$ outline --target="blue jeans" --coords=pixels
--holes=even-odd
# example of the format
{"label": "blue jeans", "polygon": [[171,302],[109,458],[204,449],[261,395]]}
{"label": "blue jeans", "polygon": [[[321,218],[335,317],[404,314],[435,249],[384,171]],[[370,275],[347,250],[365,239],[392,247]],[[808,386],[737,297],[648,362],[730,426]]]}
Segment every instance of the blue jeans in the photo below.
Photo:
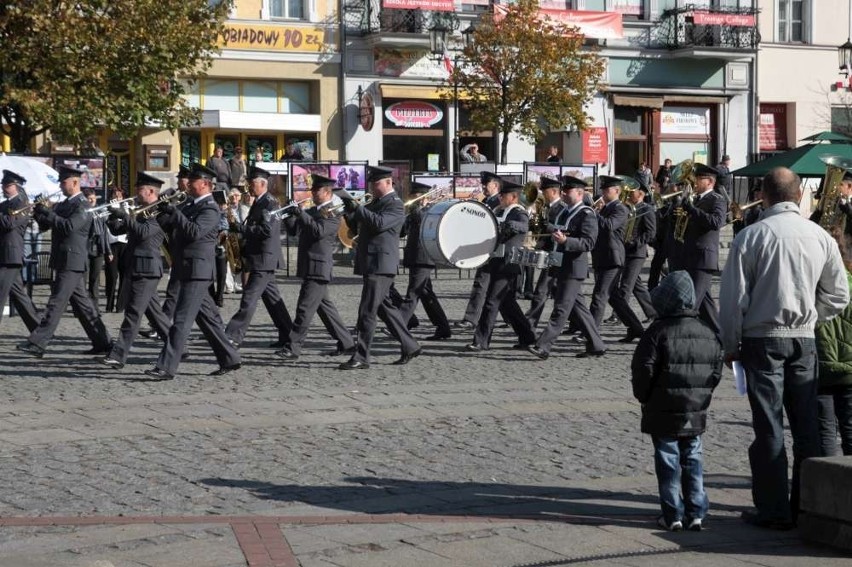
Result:
{"label": "blue jeans", "polygon": [[840,431],[842,455],[847,456],[852,455],[852,386],[842,385],[820,389],[818,398],[820,435],[822,446],[822,456],[834,456],[838,454],[837,447],[837,433]]}
{"label": "blue jeans", "polygon": [[[799,473],[802,461],[807,458],[819,456],[821,451],[817,407],[817,379],[815,338],[743,338],[740,352],[747,379],[748,397],[752,411],[755,439],[749,448],[749,457],[752,473],[752,496],[760,518],[771,521],[796,522],[799,505]],[[784,410],[788,418],[793,441],[793,465],[792,490],[788,491],[788,462],[784,442]]]}
{"label": "blue jeans", "polygon": [[670,524],[675,521],[703,519],[709,508],[709,501],[703,485],[703,453],[701,437],[675,438],[652,436],[655,452],[654,456],[656,474],[658,482],[662,512],[666,522]]}

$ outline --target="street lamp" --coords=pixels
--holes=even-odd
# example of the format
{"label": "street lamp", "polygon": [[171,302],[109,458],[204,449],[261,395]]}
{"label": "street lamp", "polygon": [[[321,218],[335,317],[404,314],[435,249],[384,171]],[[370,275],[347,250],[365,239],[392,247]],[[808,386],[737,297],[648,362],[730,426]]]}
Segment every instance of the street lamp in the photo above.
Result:
{"label": "street lamp", "polygon": [[850,72],[852,69],[852,43],[849,38],[845,43],[838,47],[839,69],[848,77]]}

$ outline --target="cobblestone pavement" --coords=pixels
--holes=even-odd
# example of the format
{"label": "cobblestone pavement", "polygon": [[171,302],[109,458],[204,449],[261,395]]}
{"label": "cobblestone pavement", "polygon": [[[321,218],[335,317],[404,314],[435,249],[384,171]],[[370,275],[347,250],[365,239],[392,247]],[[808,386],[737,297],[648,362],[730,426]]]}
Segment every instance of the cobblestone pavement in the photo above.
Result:
{"label": "cobblestone pavement", "polygon": [[[334,368],[341,360],[320,355],[334,344],[317,326],[299,362],[279,363],[266,344],[277,338],[262,307],[242,347],[243,369],[222,378],[207,377],[216,364],[204,341],[193,343],[175,381],[160,383],[138,381],[157,355],[158,343],[139,338],[123,371],[110,371],[79,352],[90,347],[69,311],[42,361],[14,351],[25,329],[18,318],[3,318],[0,337],[4,360],[0,394],[0,567],[73,566],[172,566],[300,565],[304,567],[393,566],[650,565],[661,560],[692,565],[802,565],[809,558],[821,565],[850,564],[830,549],[803,546],[794,533],[765,533],[745,528],[736,517],[750,502],[747,448],[751,436],[749,408],[727,374],[714,399],[704,446],[707,483],[713,504],[707,530],[700,534],[665,534],[653,526],[658,509],[650,443],[639,431],[639,408],[630,395],[629,364],[633,347],[615,342],[625,330],[612,324],[604,329],[610,352],[601,360],[574,359],[582,347],[562,340],[546,362],[510,348],[515,341],[509,329],[497,328],[491,351],[474,355],[462,351],[471,334],[462,334],[447,342],[424,342],[425,354],[403,368],[389,364],[399,356],[398,345],[379,333],[370,371],[342,372]],[[451,319],[462,314],[471,282],[448,270],[434,284]],[[354,325],[361,281],[342,268],[331,292],[347,323]],[[278,278],[291,311],[299,289],[297,280]],[[237,310],[239,296],[229,295],[222,313],[227,318]],[[433,330],[423,315],[416,336],[426,337]],[[118,330],[120,315],[105,314],[108,329]],[[46,290],[38,290],[37,304],[44,304]]]}

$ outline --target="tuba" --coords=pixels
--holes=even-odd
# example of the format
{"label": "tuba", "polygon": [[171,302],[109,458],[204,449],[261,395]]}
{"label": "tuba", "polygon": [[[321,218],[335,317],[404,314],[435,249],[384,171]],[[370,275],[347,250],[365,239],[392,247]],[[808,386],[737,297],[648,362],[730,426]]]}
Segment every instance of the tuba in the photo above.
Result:
{"label": "tuba", "polygon": [[819,219],[819,225],[827,230],[836,227],[844,232],[846,223],[846,214],[838,208],[844,198],[840,192],[840,186],[846,171],[852,171],[852,160],[838,156],[822,156],[818,158],[825,163],[827,167],[821,195],[816,210],[820,212]]}
{"label": "tuba", "polygon": [[[682,187],[681,195],[684,200],[688,200],[692,198],[692,194],[696,181],[694,170],[694,164],[692,160],[686,159],[681,162],[673,169],[671,179],[675,185]],[[673,213],[676,219],[674,229],[674,239],[678,242],[684,242],[686,231],[688,227],[689,215],[681,206],[678,206]]]}
{"label": "tuba", "polygon": [[622,182],[619,195],[620,202],[629,209],[628,221],[625,226],[625,231],[623,236],[623,240],[626,245],[632,242],[635,237],[635,233],[637,226],[637,219],[636,208],[630,200],[630,196],[634,190],[639,189],[640,185],[638,181],[631,176],[617,176]]}

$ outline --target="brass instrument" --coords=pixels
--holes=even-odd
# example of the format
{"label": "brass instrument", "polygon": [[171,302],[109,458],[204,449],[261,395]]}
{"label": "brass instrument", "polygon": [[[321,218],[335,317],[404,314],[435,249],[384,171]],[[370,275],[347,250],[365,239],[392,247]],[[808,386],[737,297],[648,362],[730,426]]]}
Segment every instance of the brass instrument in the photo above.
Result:
{"label": "brass instrument", "polygon": [[846,221],[846,214],[838,208],[842,198],[840,187],[843,177],[847,171],[852,170],[852,160],[838,156],[822,156],[818,158],[825,163],[827,167],[821,195],[815,210],[820,212],[819,219],[819,225],[827,230],[837,227],[842,233],[845,229]]}
{"label": "brass instrument", "polygon": [[270,215],[277,217],[282,220],[292,215],[301,208],[303,204],[307,207],[308,203],[312,203],[312,198],[307,198],[296,202],[291,202],[284,206],[276,210],[270,211]]}
{"label": "brass instrument", "polygon": [[[345,248],[351,249],[354,245],[357,238],[357,232],[349,224],[345,216],[343,216],[344,212],[343,203],[334,207],[334,214],[341,217],[340,224],[338,230],[338,239]],[[365,195],[359,199],[355,199],[355,200],[364,204],[369,204],[373,199],[373,195],[370,193],[365,193]]]}
{"label": "brass instrument", "polygon": [[52,199],[62,193],[61,190],[45,195],[40,195],[34,199],[34,201],[18,209],[9,211],[9,216],[18,216],[31,213],[34,208],[37,204],[42,204],[49,207],[53,205]]}
{"label": "brass instrument", "polygon": [[[231,268],[232,273],[236,274],[242,272],[242,264],[241,247],[238,234],[230,231],[224,233],[221,244],[224,246],[228,264]],[[226,209],[226,215],[229,226],[236,224],[236,219],[232,208],[229,205]]]}
{"label": "brass instrument", "polygon": [[102,205],[88,209],[88,212],[92,214],[96,218],[107,218],[113,210],[123,208],[130,210],[136,199],[134,197],[130,197],[120,200],[114,200]]}
{"label": "brass instrument", "polygon": [[181,204],[187,200],[187,194],[183,191],[178,191],[167,195],[161,196],[153,203],[144,206],[133,208],[129,212],[135,216],[142,215],[142,218],[153,218],[159,215],[160,212],[158,208],[160,204],[169,203],[175,205]]}
{"label": "brass instrument", "polygon": [[[429,206],[446,198],[446,187],[434,187],[433,189],[403,203],[404,207],[408,208],[418,203],[422,206]],[[426,201],[423,203],[419,203],[422,201]]]}
{"label": "brass instrument", "polygon": [[745,205],[741,205],[736,202],[732,202],[730,206],[732,221],[737,221],[743,219],[743,212],[749,209],[759,205],[763,204],[763,200],[757,200],[759,201],[754,201]]}
{"label": "brass instrument", "polygon": [[529,233],[544,233],[548,223],[547,214],[547,203],[546,205],[543,191],[539,191],[538,186],[535,182],[528,182],[524,187],[522,192],[523,200],[528,203],[527,210],[529,217]]}
{"label": "brass instrument", "polygon": [[635,205],[631,202],[630,197],[634,191],[640,188],[640,184],[635,178],[627,176],[617,176],[622,182],[620,190],[619,199],[623,205],[629,209],[628,220],[625,226],[625,231],[623,237],[624,244],[630,243],[635,237],[635,233],[637,226],[637,217]]}
{"label": "brass instrument", "polygon": [[675,192],[663,195],[657,192],[653,192],[653,198],[655,205],[658,209],[663,207],[669,199],[682,195],[682,192]]}
{"label": "brass instrument", "polygon": [[[684,201],[691,200],[692,196],[693,188],[696,182],[694,171],[694,164],[692,160],[686,159],[678,164],[672,171],[672,179],[675,185],[682,186],[682,191],[681,195]],[[689,214],[680,206],[675,209],[674,214],[676,218],[674,229],[674,239],[678,242],[684,242],[685,234],[688,228]]]}

